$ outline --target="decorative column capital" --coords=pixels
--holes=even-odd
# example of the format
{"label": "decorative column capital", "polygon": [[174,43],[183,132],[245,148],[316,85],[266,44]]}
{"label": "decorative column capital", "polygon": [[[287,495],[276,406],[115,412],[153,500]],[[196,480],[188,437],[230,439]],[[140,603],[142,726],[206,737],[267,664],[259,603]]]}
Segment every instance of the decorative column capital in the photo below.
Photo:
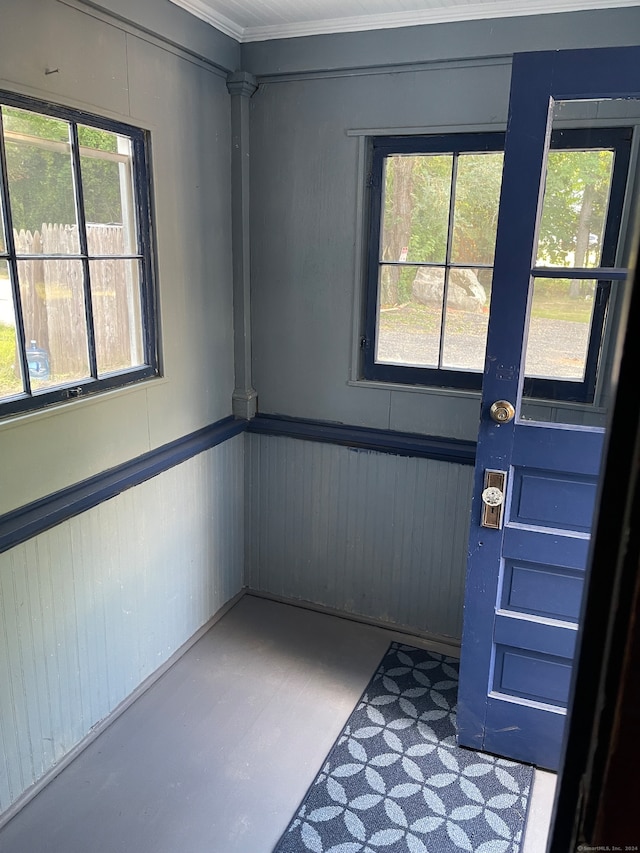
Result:
{"label": "decorative column capital", "polygon": [[231,95],[237,95],[249,98],[254,94],[258,87],[256,79],[251,73],[244,71],[235,71],[228,74],[226,83],[228,91]]}

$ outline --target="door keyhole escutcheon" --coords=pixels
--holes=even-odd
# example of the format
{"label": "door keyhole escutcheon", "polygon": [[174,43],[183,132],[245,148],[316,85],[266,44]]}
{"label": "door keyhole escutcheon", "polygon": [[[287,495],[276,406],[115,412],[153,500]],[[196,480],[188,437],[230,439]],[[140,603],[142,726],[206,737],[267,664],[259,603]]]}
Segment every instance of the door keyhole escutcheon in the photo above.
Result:
{"label": "door keyhole escutcheon", "polygon": [[490,416],[496,423],[503,424],[508,423],[515,417],[515,408],[509,401],[503,400],[498,400],[493,403],[490,408]]}
{"label": "door keyhole escutcheon", "polygon": [[489,469],[484,472],[483,490],[481,496],[482,501],[481,522],[481,526],[496,529],[502,528],[507,472],[497,470]]}

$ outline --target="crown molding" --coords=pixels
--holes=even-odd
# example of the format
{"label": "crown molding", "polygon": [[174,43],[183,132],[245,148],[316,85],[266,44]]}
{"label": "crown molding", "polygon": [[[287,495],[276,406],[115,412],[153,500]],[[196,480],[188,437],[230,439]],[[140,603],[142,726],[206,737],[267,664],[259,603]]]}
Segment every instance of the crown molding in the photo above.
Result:
{"label": "crown molding", "polygon": [[362,15],[265,26],[243,27],[215,10],[204,0],[170,0],[241,43],[335,33],[364,31],[507,17],[514,17],[639,6],[640,0],[531,0],[526,4],[516,4],[511,0],[496,0],[490,6],[485,2],[468,2],[452,6],[396,13],[387,13],[375,15]]}
{"label": "crown molding", "polygon": [[227,17],[217,12],[207,3],[202,0],[169,0],[174,4],[181,7],[196,17],[213,26],[224,34],[233,38],[237,41],[242,43],[244,40],[245,29]]}

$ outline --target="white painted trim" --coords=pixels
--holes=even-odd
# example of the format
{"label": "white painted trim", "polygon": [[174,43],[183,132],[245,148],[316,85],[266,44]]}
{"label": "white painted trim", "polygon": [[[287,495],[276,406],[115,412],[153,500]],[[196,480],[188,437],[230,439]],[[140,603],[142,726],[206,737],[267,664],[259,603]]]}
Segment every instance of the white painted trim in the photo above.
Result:
{"label": "white painted trim", "polygon": [[450,6],[396,13],[386,13],[375,15],[360,15],[328,19],[251,27],[243,27],[215,10],[204,0],[170,0],[241,43],[335,33],[364,31],[507,17],[516,17],[636,6],[640,5],[640,0],[531,0],[526,4],[516,4],[511,0],[495,0],[490,7],[484,2],[471,2]]}
{"label": "white painted trim", "polygon": [[202,0],[170,0],[170,1],[186,10],[198,18],[213,26],[219,30],[224,34],[233,38],[240,42],[244,40],[245,29],[227,17],[217,12],[207,3]]}
{"label": "white painted trim", "polygon": [[103,719],[96,723],[82,739],[39,779],[19,796],[0,816],[0,830],[14,817],[87,748],[140,697],[152,686],[199,640],[231,609],[247,594],[244,587],[240,592],[219,608],[213,616],[202,626],[163,663],[152,673]]}

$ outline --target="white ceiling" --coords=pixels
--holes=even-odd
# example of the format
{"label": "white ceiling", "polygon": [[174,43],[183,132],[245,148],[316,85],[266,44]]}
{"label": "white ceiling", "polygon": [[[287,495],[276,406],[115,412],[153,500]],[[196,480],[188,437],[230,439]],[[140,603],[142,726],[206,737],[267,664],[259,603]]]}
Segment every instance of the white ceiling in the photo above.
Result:
{"label": "white ceiling", "polygon": [[391,28],[424,24],[582,10],[636,6],[640,5],[640,0],[170,0],[240,42],[246,42],[329,33]]}

